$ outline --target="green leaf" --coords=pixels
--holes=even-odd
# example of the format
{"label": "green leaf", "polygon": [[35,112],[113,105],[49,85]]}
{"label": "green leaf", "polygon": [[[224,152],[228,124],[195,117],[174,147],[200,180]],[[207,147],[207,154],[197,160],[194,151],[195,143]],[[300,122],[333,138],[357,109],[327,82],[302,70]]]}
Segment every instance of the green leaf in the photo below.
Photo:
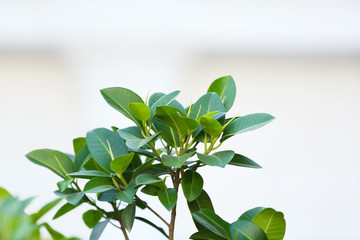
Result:
{"label": "green leaf", "polygon": [[113,171],[116,173],[122,174],[128,167],[131,163],[132,160],[134,156],[134,154],[133,152],[127,155],[120,156],[111,161],[110,166],[112,171]]}
{"label": "green leaf", "polygon": [[66,190],[64,189],[67,189],[70,184],[74,181],[74,178],[71,178],[64,180],[57,183],[57,185],[59,189],[62,192]]}
{"label": "green leaf", "polygon": [[217,137],[221,135],[222,131],[223,131],[222,126],[216,119],[209,117],[204,117],[204,116],[200,118],[200,122],[203,130],[208,134],[213,137]]}
{"label": "green leaf", "polygon": [[134,221],[135,217],[136,209],[136,204],[135,202],[131,204],[130,204],[124,209],[121,217],[122,217],[124,224],[126,229],[130,232],[133,226]]}
{"label": "green leaf", "polygon": [[193,201],[198,198],[202,191],[203,185],[203,179],[200,174],[196,172],[191,170],[187,170],[184,174],[182,180],[182,189],[185,197],[189,202]]}
{"label": "green leaf", "polygon": [[131,139],[139,139],[143,138],[143,136],[140,129],[139,128],[135,126],[130,126],[132,127],[122,128],[124,129],[119,129],[118,132],[121,138],[122,138],[127,141]]}
{"label": "green leaf", "polygon": [[97,223],[101,220],[102,216],[102,213],[96,210],[89,210],[83,214],[83,220],[86,226],[90,228],[90,229],[95,227]]}
{"label": "green leaf", "polygon": [[75,205],[79,203],[82,199],[85,194],[83,193],[85,192],[78,192],[71,188],[69,188],[62,192],[61,192],[58,190],[53,193],[59,197],[64,198],[68,201],[67,202],[73,205]]}
{"label": "green leaf", "polygon": [[134,149],[139,149],[144,146],[146,145],[157,138],[160,134],[161,133],[157,133],[145,139],[140,138],[142,139],[136,138],[130,139],[126,141],[126,144],[129,148]]}
{"label": "green leaf", "polygon": [[163,228],[159,227],[150,221],[144,218],[140,217],[135,217],[135,219],[139,220],[151,226],[159,231],[167,238],[169,238],[169,237],[166,233]]}
{"label": "green leaf", "polygon": [[130,202],[131,204],[135,195],[135,189],[133,187],[129,186],[129,187],[122,191],[116,194],[116,197],[117,199],[130,204]]}
{"label": "green leaf", "polygon": [[231,239],[234,240],[267,240],[267,238],[264,232],[260,227],[253,223],[249,221],[244,220],[240,220],[235,222],[230,225],[230,229]]}
{"label": "green leaf", "polygon": [[73,146],[75,154],[76,155],[78,154],[81,149],[87,145],[86,140],[86,138],[82,137],[78,137],[80,138],[73,139]]}
{"label": "green leaf", "polygon": [[92,240],[98,240],[106,227],[106,226],[110,220],[111,219],[105,219],[107,220],[97,223],[96,225],[93,229],[92,231],[89,239]]}
{"label": "green leaf", "polygon": [[62,199],[60,198],[61,199],[56,199],[48,203],[44,206],[36,213],[32,214],[29,216],[32,222],[35,223],[43,216],[59,203]]}
{"label": "green leaf", "polygon": [[130,103],[128,106],[131,112],[138,120],[146,122],[144,121],[146,121],[150,118],[151,114],[149,107],[146,104],[142,103]]}
{"label": "green leaf", "polygon": [[[154,117],[156,112],[156,108],[159,106],[166,106],[170,105],[171,102],[174,101],[174,100],[180,92],[181,91],[175,91],[168,94],[164,94],[153,103],[150,108],[151,114],[151,116],[150,121]],[[156,97],[160,96],[161,95],[157,95]],[[152,99],[151,99],[149,100],[154,100]],[[182,110],[180,109],[179,109],[180,111]]]}
{"label": "green leaf", "polygon": [[222,142],[231,137],[237,134],[239,134],[245,132],[254,130],[263,126],[271,122],[274,118],[272,115],[264,113],[256,113],[240,117],[234,120],[225,128],[221,141]]}
{"label": "green leaf", "polygon": [[179,145],[179,137],[177,133],[169,126],[164,122],[158,118],[154,120],[153,125],[155,131],[159,133],[160,133],[161,138],[169,145],[172,147],[178,147]]}
{"label": "green leaf", "polygon": [[110,179],[110,175],[106,174],[106,173],[95,170],[81,170],[83,171],[74,172],[67,175],[69,176],[79,178],[90,179],[94,177],[109,177]]}
{"label": "green leaf", "polygon": [[117,190],[113,189],[103,192],[101,192],[98,196],[98,200],[101,201],[108,202],[112,202],[117,200],[116,196],[119,192]]}
{"label": "green leaf", "polygon": [[74,162],[74,170],[78,171],[90,160],[91,156],[90,152],[87,145],[86,145],[76,154]]}
{"label": "green leaf", "polygon": [[227,163],[229,163],[233,158],[235,154],[235,152],[230,150],[225,150],[227,151],[223,151],[215,153],[211,155],[207,155],[199,153],[197,153],[197,155],[200,161],[208,165],[213,166],[225,167]]}
{"label": "green leaf", "polygon": [[1,187],[0,188],[0,198],[7,197],[11,197],[11,194],[5,189]]}
{"label": "green leaf", "polygon": [[196,152],[192,152],[185,154],[181,156],[177,156],[165,155],[165,153],[162,157],[163,163],[167,166],[172,167],[181,168],[186,161],[187,160],[192,157],[195,153]]}
{"label": "green leaf", "polygon": [[86,136],[88,147],[92,155],[97,163],[104,169],[111,172],[110,163],[114,158],[124,155],[128,154],[127,148],[124,142],[119,135],[112,131],[104,128],[99,128],[88,132]]}
{"label": "green leaf", "polygon": [[192,214],[193,218],[207,229],[216,234],[224,238],[229,238],[230,236],[229,223],[228,223],[221,218],[212,211],[207,209],[203,209],[197,212],[193,213]]}
{"label": "green leaf", "polygon": [[204,115],[208,113],[217,111],[220,112],[225,112],[225,109],[219,97],[216,93],[210,93],[206,94],[199,98],[197,102],[192,107],[190,112],[189,117],[196,120],[201,118]]}
{"label": "green leaf", "polygon": [[64,240],[66,239],[65,236],[60,233],[52,228],[48,223],[42,223],[42,227],[43,226],[46,228],[50,235],[53,240]]}
{"label": "green leaf", "polygon": [[263,210],[266,208],[262,207],[257,207],[252,209],[251,209],[243,213],[238,219],[239,220],[243,220],[252,221],[253,218]]}
{"label": "green leaf", "polygon": [[286,224],[283,213],[275,211],[274,209],[270,208],[266,208],[256,215],[252,221],[254,223],[260,227],[265,233],[267,237],[268,240],[282,240],[285,234]]}
{"label": "green leaf", "polygon": [[153,196],[157,196],[160,189],[158,186],[152,185],[146,185],[145,187],[141,189],[141,193],[142,192],[149,195]]}
{"label": "green leaf", "polygon": [[81,205],[82,203],[83,202],[79,202],[79,203],[75,205],[68,203],[64,204],[56,213],[53,218],[53,220],[54,220],[65,214],[69,212],[75,208]]}
{"label": "green leaf", "polygon": [[225,108],[226,112],[231,108],[234,102],[236,94],[236,87],[235,82],[231,76],[225,76],[215,80],[210,86],[207,92],[215,92],[220,98]]}
{"label": "green leaf", "polygon": [[193,234],[190,237],[190,239],[201,240],[226,240],[228,239],[218,236],[220,235],[215,234],[212,232],[208,230],[204,230]]}
{"label": "green leaf", "polygon": [[152,184],[157,183],[162,181],[161,179],[157,177],[150,174],[142,174],[136,177],[136,185],[141,185]]}
{"label": "green leaf", "polygon": [[103,89],[100,91],[103,97],[104,97],[108,104],[128,118],[135,122],[140,128],[141,126],[141,121],[138,120],[131,112],[128,105],[131,103],[144,103],[140,96],[128,89],[119,87],[112,87],[114,88],[109,88]]}
{"label": "green leaf", "polygon": [[176,205],[177,199],[177,193],[175,189],[173,188],[167,188],[169,189],[162,190],[158,192],[158,197],[163,206],[169,211],[171,211],[174,207]]}
{"label": "green leaf", "polygon": [[252,160],[244,156],[239,154],[235,154],[233,158],[228,164],[241,167],[254,168],[262,168],[261,166]]}
{"label": "green leaf", "polygon": [[111,179],[110,178],[102,177],[94,177],[87,182],[84,187],[84,192],[87,193],[96,193],[103,192],[108,190],[113,189],[113,183]]}
{"label": "green leaf", "polygon": [[41,150],[36,150],[31,152],[26,155],[27,158],[34,163],[45,167],[49,169],[61,177],[65,179],[67,179],[67,174],[72,172],[73,170],[73,164],[71,160],[68,156],[61,152],[49,149],[39,149]]}

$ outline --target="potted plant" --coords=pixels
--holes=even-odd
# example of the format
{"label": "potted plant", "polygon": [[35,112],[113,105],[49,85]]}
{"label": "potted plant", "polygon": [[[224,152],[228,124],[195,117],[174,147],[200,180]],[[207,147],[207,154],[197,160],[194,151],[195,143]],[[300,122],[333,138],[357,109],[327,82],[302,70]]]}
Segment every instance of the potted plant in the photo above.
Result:
{"label": "potted plant", "polygon": [[[41,149],[30,152],[26,155],[29,160],[50,169],[62,179],[57,184],[56,195],[67,200],[66,204],[61,207],[54,217],[58,218],[82,204],[88,204],[91,209],[84,213],[83,218],[86,225],[93,229],[89,239],[98,239],[109,221],[120,229],[125,239],[129,239],[129,235],[135,220],[149,224],[170,240],[174,239],[177,200],[179,188],[181,188],[198,231],[189,237],[193,239],[234,240],[246,239],[263,240],[282,240],[285,233],[285,222],[283,214],[271,208],[257,207],[249,210],[230,222],[223,220],[214,210],[210,197],[203,188],[204,180],[197,169],[210,166],[223,168],[228,165],[253,168],[262,168],[256,162],[230,149],[221,149],[222,143],[228,140],[234,135],[257,129],[271,122],[275,117],[265,113],[257,113],[243,116],[227,117],[227,113],[234,103],[236,92],[235,82],[230,75],[214,80],[205,94],[192,105],[185,108],[175,99],[180,91],[175,91],[168,94],[157,92],[147,97],[145,101],[133,91],[120,87],[102,89],[101,94],[109,105],[134,122],[134,125],[129,127],[98,128],[87,132],[86,137],[73,139],[74,155],[65,154],[59,151],[50,149]],[[162,216],[141,198],[144,194],[156,197],[169,212],[169,217]],[[138,210],[150,210],[155,217],[161,219],[165,228],[156,226],[152,221],[135,215]],[[105,209],[104,205],[112,206],[110,210]]]}

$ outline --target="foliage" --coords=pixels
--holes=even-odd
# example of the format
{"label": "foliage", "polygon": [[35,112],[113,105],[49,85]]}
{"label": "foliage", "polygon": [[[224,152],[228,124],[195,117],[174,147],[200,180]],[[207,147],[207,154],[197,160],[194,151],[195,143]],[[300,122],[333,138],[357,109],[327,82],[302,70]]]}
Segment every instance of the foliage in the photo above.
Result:
{"label": "foliage", "polygon": [[[134,126],[123,128],[112,127],[111,129],[99,128],[87,132],[86,137],[74,138],[74,157],[55,150],[47,149],[36,150],[26,154],[29,160],[49,169],[62,178],[55,193],[59,197],[66,199],[67,203],[60,208],[54,218],[62,216],[83,203],[91,204],[92,208],[83,214],[84,223],[93,230],[89,239],[98,239],[109,222],[122,230],[125,239],[129,239],[128,233],[136,220],[149,224],[169,239],[174,239],[174,227],[179,188],[181,187],[198,231],[192,235],[190,239],[229,239],[233,240],[248,239],[282,240],[285,233],[285,222],[283,214],[272,209],[259,207],[246,212],[234,222],[227,222],[215,213],[210,197],[203,188],[204,179],[197,170],[202,167],[211,166],[223,168],[228,165],[252,168],[262,168],[256,162],[232,150],[218,150],[226,140],[237,134],[254,130],[267,124],[275,118],[269,114],[257,113],[243,116],[227,117],[227,113],[234,104],[236,92],[235,82],[230,75],[214,80],[207,92],[192,105],[185,108],[175,99],[179,92],[178,90],[168,94],[156,92],[145,101],[133,91],[122,87],[107,88],[100,91],[108,104],[133,122]],[[156,196],[165,209],[171,212],[170,221],[166,220],[141,199],[142,195]],[[136,210],[147,209],[160,219],[168,229],[168,234],[163,228],[144,218],[136,216]],[[107,203],[113,209],[110,211],[101,206]]]}

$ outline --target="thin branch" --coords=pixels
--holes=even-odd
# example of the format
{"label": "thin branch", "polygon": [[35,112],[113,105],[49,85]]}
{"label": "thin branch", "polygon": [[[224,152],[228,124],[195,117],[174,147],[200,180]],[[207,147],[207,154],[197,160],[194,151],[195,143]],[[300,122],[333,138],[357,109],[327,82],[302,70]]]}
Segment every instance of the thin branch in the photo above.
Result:
{"label": "thin branch", "polygon": [[144,201],[140,199],[136,194],[135,196],[136,200],[140,202],[153,213],[161,220],[169,227],[171,225],[164,219],[156,212]]}

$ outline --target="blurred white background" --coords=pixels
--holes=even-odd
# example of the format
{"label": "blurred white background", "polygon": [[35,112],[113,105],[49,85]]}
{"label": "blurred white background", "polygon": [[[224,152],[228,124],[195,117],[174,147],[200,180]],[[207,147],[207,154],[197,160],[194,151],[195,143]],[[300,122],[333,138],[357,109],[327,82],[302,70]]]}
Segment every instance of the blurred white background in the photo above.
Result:
{"label": "blurred white background", "polygon": [[[358,141],[360,130],[360,0],[296,1],[149,1],[47,1],[43,0],[13,1],[0,0],[0,185],[21,198],[37,196],[28,211],[36,210],[47,201],[55,198],[54,191],[59,178],[46,169],[29,162],[24,155],[33,149],[48,148],[72,152],[72,139],[85,135],[87,131],[99,127],[127,127],[131,123],[105,103],[98,89],[114,86],[120,86],[132,89],[145,99],[147,92],[183,90],[178,99],[185,105],[195,102],[207,89],[212,80],[225,75],[233,75],[237,85],[237,97],[231,113],[243,115],[256,112],[266,112],[276,116],[276,120],[264,128],[234,137],[222,148],[231,148],[251,158],[264,167],[260,170],[231,167],[202,170],[206,190],[212,198],[216,210],[225,220],[233,221],[245,210],[258,206],[269,206],[284,212],[287,222],[286,240],[323,239],[358,239],[360,170]],[[86,210],[85,206],[51,223],[54,227],[68,236],[89,237],[90,231],[82,222],[81,214]],[[179,193],[180,199],[176,231],[176,239],[187,239],[195,231],[183,197]],[[161,235],[137,221],[130,235],[132,239],[162,239]],[[114,239],[122,233],[109,225],[101,239]],[[150,196],[147,201],[165,215],[167,211]],[[145,211],[142,216],[154,217]]]}

